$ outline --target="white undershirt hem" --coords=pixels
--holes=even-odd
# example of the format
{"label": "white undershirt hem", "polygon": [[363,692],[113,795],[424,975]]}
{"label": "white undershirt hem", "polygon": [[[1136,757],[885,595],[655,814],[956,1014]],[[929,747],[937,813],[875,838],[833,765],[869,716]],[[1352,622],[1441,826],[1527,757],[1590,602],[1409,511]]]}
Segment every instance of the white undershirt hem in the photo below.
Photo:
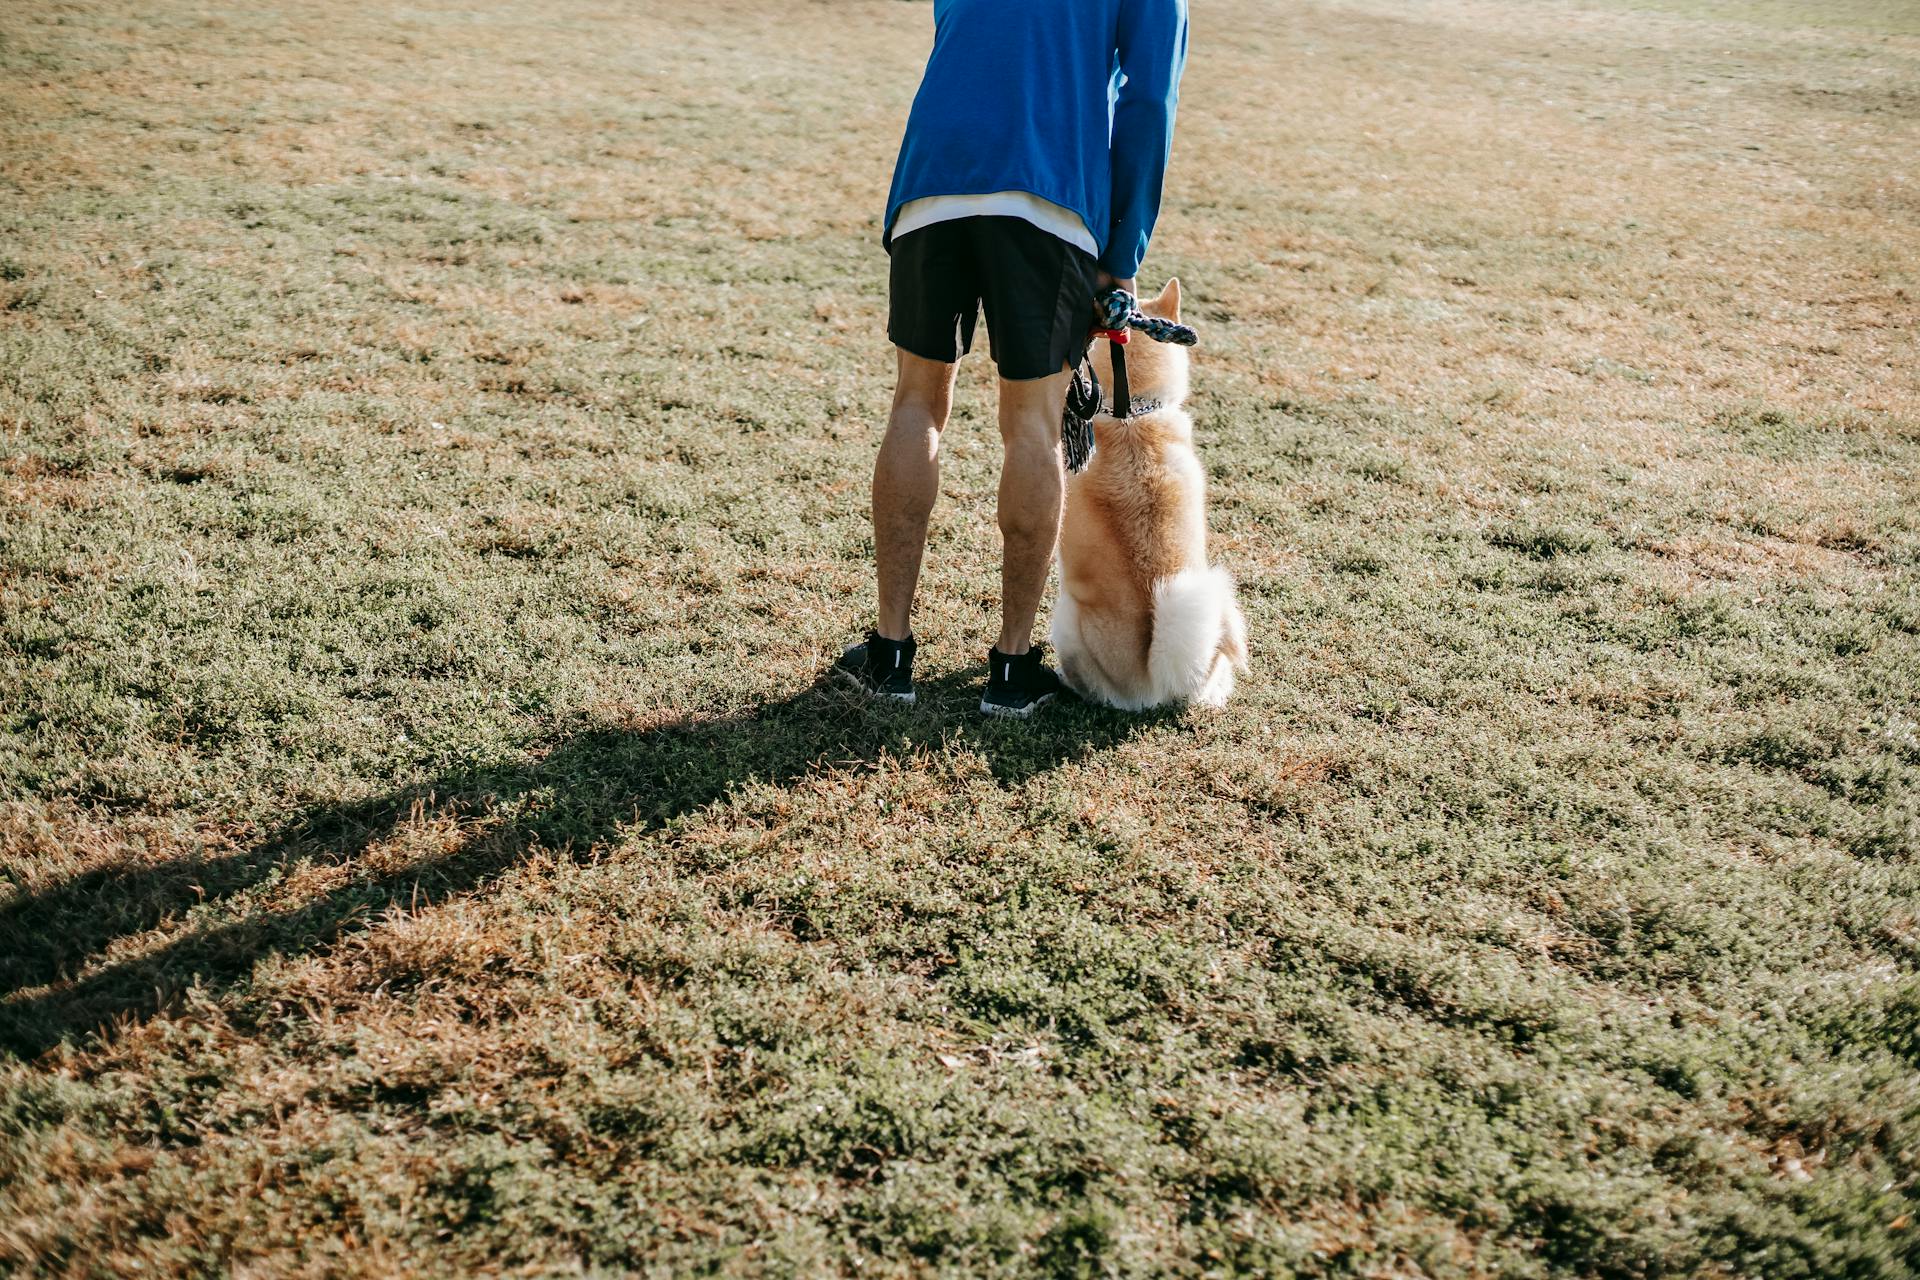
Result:
{"label": "white undershirt hem", "polygon": [[937,222],[977,216],[1004,216],[1020,218],[1082,250],[1090,256],[1098,257],[1098,245],[1082,218],[1071,210],[1027,192],[1014,190],[980,195],[953,195],[924,197],[904,203],[898,211],[890,233],[893,239]]}

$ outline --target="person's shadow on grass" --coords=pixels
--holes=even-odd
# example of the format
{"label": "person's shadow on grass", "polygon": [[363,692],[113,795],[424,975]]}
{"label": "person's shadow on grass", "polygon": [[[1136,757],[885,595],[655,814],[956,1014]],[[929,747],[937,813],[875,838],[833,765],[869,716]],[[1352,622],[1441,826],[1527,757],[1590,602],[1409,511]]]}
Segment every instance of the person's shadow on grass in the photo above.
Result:
{"label": "person's shadow on grass", "polygon": [[[1045,708],[1030,722],[992,722],[977,715],[977,671],[920,681],[917,707],[871,702],[825,680],[789,698],[721,717],[692,717],[645,729],[585,731],[564,739],[531,762],[460,770],[367,802],[311,809],[258,845],[224,856],[157,864],[131,861],[98,868],[0,905],[0,1048],[30,1058],[62,1042],[138,1023],[171,1004],[196,983],[216,995],[243,984],[263,957],[318,951],[394,909],[411,910],[484,889],[539,848],[582,855],[620,834],[659,827],[755,780],[783,786],[813,771],[953,744],[979,751],[1003,783],[1012,784],[1123,740],[1156,720],[1071,702]],[[326,889],[292,906],[266,908],[177,936],[150,952],[83,971],[112,947],[201,906],[265,885],[304,864],[335,868]],[[424,823],[446,834],[440,849],[394,864],[376,848],[389,837]]]}

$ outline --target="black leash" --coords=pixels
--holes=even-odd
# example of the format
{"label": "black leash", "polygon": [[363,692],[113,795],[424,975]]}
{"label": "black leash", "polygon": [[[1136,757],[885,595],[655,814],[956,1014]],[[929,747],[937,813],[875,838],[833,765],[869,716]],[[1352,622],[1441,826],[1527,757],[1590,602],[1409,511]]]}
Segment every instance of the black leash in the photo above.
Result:
{"label": "black leash", "polygon": [[[1101,320],[1089,338],[1088,353],[1093,339],[1104,336],[1110,340],[1114,381],[1111,416],[1124,421],[1135,413],[1126,368],[1125,348],[1133,329],[1156,341],[1193,347],[1197,342],[1197,332],[1189,326],[1143,313],[1132,294],[1117,288],[1102,293],[1095,301]],[[1102,408],[1101,386],[1090,359],[1084,357],[1072,372],[1063,413],[1062,438],[1066,467],[1070,472],[1079,473],[1090,461],[1095,445],[1092,421]]]}

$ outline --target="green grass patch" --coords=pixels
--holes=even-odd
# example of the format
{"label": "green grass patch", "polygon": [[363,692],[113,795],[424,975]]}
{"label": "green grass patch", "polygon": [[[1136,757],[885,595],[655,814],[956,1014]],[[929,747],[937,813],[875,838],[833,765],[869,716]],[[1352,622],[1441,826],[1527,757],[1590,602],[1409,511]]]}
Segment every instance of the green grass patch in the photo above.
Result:
{"label": "green grass patch", "polygon": [[[1417,14],[1196,4],[1196,53],[1155,266],[1182,274],[1201,325],[1194,402],[1217,556],[1239,579],[1255,666],[1226,710],[1138,717],[1071,705],[1019,726],[976,715],[998,596],[997,445],[986,361],[964,366],[922,594],[920,704],[874,708],[819,677],[870,619],[869,468],[890,388],[877,205],[931,22],[927,6],[860,0],[804,8],[146,8],[105,1],[8,16],[0,147],[0,954],[0,1271],[51,1276],[256,1274],[1899,1277],[1914,1271],[1920,1112],[1919,414],[1889,352],[1911,313],[1913,226],[1890,179],[1902,117],[1779,92],[1778,75],[1882,104],[1907,55],[1874,42],[1817,44],[1740,23],[1735,116],[1658,24],[1602,15],[1565,41],[1557,8],[1432,5]],[[1286,82],[1311,110],[1275,112],[1246,86]]]}

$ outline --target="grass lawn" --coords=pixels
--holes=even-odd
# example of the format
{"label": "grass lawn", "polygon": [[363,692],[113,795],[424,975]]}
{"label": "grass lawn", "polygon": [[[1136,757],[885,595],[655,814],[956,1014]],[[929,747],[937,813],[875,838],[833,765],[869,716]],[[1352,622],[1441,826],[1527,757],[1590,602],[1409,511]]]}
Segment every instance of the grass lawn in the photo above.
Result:
{"label": "grass lawn", "polygon": [[930,6],[889,0],[704,3],[61,0],[0,11],[0,1272],[27,1275],[776,1275],[1902,1277],[1920,1270],[1920,32],[1912,5],[1771,0],[1194,0],[1194,54],[1150,284],[1177,272],[1200,330],[1195,406],[1218,556],[1240,579],[1255,665],[1224,712],[1135,718],[1072,705],[1012,728],[973,713],[998,612],[991,365],[966,364],[917,624],[924,693],[915,710],[861,706],[816,677],[871,616],[867,476],[891,386],[877,215],[930,32]]}

